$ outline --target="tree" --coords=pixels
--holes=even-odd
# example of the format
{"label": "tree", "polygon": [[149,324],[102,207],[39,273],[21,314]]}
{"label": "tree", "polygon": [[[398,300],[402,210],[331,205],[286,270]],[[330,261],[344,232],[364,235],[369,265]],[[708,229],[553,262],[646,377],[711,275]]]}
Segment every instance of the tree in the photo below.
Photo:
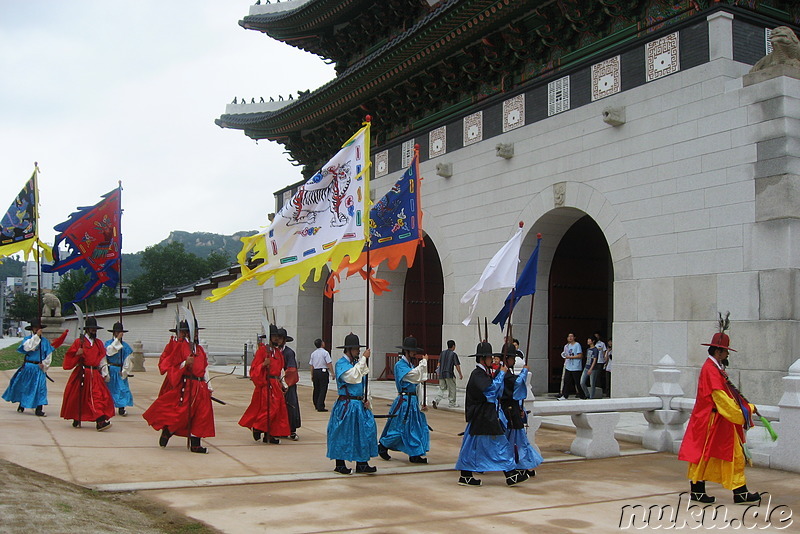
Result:
{"label": "tree", "polygon": [[[61,279],[56,294],[59,298],[62,304],[62,315],[66,316],[72,313],[73,307],[71,303],[75,297],[85,286],[89,282],[90,278],[89,274],[82,269],[74,269],[66,273]],[[84,312],[94,311],[118,307],[118,289],[104,286],[97,292],[79,304]]]}
{"label": "tree", "polygon": [[39,313],[38,300],[36,296],[20,292],[15,294],[8,308],[8,317],[21,321],[30,321],[37,318]]}
{"label": "tree", "polygon": [[134,304],[148,302],[162,296],[167,293],[201,279],[207,276],[213,272],[229,265],[226,254],[214,252],[206,260],[186,251],[184,245],[179,242],[172,242],[165,245],[156,245],[149,247],[142,252],[141,265],[144,273],[132,281],[130,289],[130,303]]}
{"label": "tree", "polygon": [[209,274],[228,268],[231,264],[228,252],[223,250],[224,251],[214,251],[209,254],[206,259],[207,267]]}

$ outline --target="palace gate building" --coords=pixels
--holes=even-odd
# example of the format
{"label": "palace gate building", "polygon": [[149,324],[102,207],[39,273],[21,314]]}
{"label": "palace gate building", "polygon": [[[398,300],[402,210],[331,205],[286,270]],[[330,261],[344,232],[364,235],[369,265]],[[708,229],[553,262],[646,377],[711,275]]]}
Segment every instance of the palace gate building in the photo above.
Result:
{"label": "palace gate building", "polygon": [[[614,338],[613,396],[647,395],[655,363],[668,353],[682,370],[682,387],[691,396],[719,311],[731,311],[734,379],[754,402],[776,404],[780,379],[800,354],[800,218],[800,79],[791,67],[766,75],[748,74],[752,66],[771,50],[770,32],[779,25],[798,30],[800,8],[792,1],[624,0],[272,0],[252,7],[238,24],[335,63],[336,77],[322,87],[274,102],[229,104],[217,125],[282,144],[308,177],[359,127],[366,114],[372,116],[372,188],[376,200],[394,184],[411,160],[414,145],[420,146],[425,240],[424,255],[411,267],[378,273],[391,282],[392,292],[370,297],[370,339],[377,375],[383,370],[384,358],[406,334],[419,337],[429,353],[438,354],[447,339],[455,339],[467,371],[478,339],[477,327],[460,324],[468,309],[458,301],[521,221],[526,222],[520,270],[543,234],[529,344],[530,299],[525,296],[513,315],[514,333],[527,353],[537,392],[557,392],[561,378],[561,349],[571,331],[582,345],[595,330]],[[249,284],[211,307],[249,306],[237,319],[257,322],[262,306],[275,307],[280,322],[294,335],[301,359],[319,336],[336,345],[352,330],[364,337],[365,291],[361,277],[353,277],[332,300],[323,296],[324,281],[278,286]],[[476,315],[494,317],[507,294],[500,291],[482,295]],[[275,193],[277,211],[304,180]],[[501,346],[500,328],[490,326],[490,342]]]}

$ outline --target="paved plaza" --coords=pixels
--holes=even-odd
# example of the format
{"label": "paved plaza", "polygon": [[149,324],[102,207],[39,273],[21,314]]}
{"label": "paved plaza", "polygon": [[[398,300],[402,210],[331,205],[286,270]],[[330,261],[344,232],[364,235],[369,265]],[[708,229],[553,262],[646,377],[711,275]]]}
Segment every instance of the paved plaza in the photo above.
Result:
{"label": "paved plaza", "polygon": [[[149,428],[140,416],[156,396],[162,380],[152,360],[147,361],[148,372],[138,373],[130,380],[136,403],[127,417],[114,417],[112,429],[99,434],[90,423],[77,430],[58,417],[61,395],[69,373],[58,368],[50,371],[48,418],[38,418],[30,410],[20,415],[10,403],[0,404],[0,457],[33,470],[103,492],[134,490],[221,531],[233,533],[272,532],[537,532],[616,532],[622,522],[631,528],[658,526],[655,517],[644,518],[645,508],[669,506],[679,510],[673,522],[690,527],[702,511],[692,516],[678,494],[688,489],[684,464],[670,454],[645,452],[636,443],[622,442],[622,458],[584,461],[567,453],[575,433],[550,427],[541,429],[536,438],[545,459],[535,478],[509,489],[500,473],[480,475],[485,485],[479,488],[457,486],[454,468],[464,426],[463,412],[431,409],[426,413],[432,430],[429,465],[411,465],[403,454],[395,453],[392,461],[373,460],[379,474],[341,476],[333,473],[333,462],[325,458],[327,413],[313,410],[308,374],[303,372],[299,390],[303,421],[299,441],[282,440],[280,446],[257,443],[237,422],[248,403],[253,388],[239,367],[234,375],[214,374],[214,395],[229,404],[214,405],[217,437],[205,440],[209,455],[189,454],[185,440],[174,436],[166,449],[157,447],[158,433]],[[797,521],[780,531],[775,522],[800,509],[800,474],[757,468],[747,470],[750,489],[770,492],[772,500],[759,510],[772,512],[772,528],[758,531],[799,532]],[[730,492],[709,484],[726,514],[733,527],[747,510],[732,504]],[[388,382],[373,382],[375,413],[387,413],[394,384]],[[14,371],[0,372],[0,388],[4,389]],[[328,407],[332,407],[335,390],[329,389]],[[660,528],[669,526],[669,513]],[[435,392],[435,386],[428,389],[429,400]]]}

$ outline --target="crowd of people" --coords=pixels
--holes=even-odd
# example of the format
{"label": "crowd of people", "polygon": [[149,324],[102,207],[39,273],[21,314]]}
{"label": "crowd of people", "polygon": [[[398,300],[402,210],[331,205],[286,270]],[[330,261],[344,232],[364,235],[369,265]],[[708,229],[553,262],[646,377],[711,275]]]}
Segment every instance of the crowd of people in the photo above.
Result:
{"label": "crowd of people", "polygon": [[[404,338],[393,370],[397,394],[386,416],[372,413],[368,388],[370,350],[351,332],[340,347],[342,355],[335,363],[319,338],[309,360],[313,386],[313,402],[317,412],[327,412],[325,401],[329,380],[335,380],[338,393],[327,424],[327,457],[334,461],[336,474],[377,473],[371,459],[393,460],[392,452],[404,453],[412,464],[426,464],[430,443],[430,428],[417,396],[419,385],[428,379],[428,359],[414,337]],[[507,339],[499,353],[484,339],[475,349],[476,364],[467,381],[464,404],[466,425],[455,467],[459,472],[458,485],[482,486],[475,473],[502,472],[509,487],[529,479],[544,459],[528,440],[526,430],[528,413],[523,404],[530,390],[530,373],[516,339]],[[692,500],[706,504],[715,500],[705,492],[707,479],[733,490],[735,502],[750,503],[760,500],[759,494],[747,491],[744,475],[746,429],[752,426],[757,408],[742,397],[725,374],[730,347],[723,327],[709,345],[709,357],[701,371],[696,402],[678,458],[689,462]],[[200,440],[216,435],[207,354],[198,342],[200,328],[193,318],[179,322],[159,358],[159,371],[165,377],[157,398],[141,416],[159,433],[158,445],[165,448],[174,434],[186,438],[191,453],[207,453]],[[64,356],[63,368],[72,371],[64,390],[60,415],[78,429],[85,422],[94,422],[98,432],[109,429],[114,415],[127,416],[126,408],[134,404],[128,381],[132,371],[131,348],[122,338],[127,331],[120,321],[113,325],[106,343],[98,339],[99,324],[91,316]],[[299,380],[295,352],[285,344],[293,340],[284,329],[270,324],[268,333],[260,337],[249,374],[255,390],[238,424],[250,430],[255,441],[278,445],[283,437],[296,441],[301,421],[296,386]],[[33,320],[17,350],[25,357],[1,398],[18,405],[17,412],[33,409],[36,416],[46,417],[48,371],[54,350],[64,342],[68,331],[51,342],[43,336],[44,324]],[[586,352],[570,332],[563,350],[564,376],[560,401],[575,393],[581,398],[593,398],[611,383],[612,341],[603,342],[598,332],[586,340]],[[440,392],[432,403],[434,409],[447,398],[450,407],[458,407],[455,374],[464,379],[454,340],[449,340],[439,359]],[[387,419],[379,438],[376,418]]]}

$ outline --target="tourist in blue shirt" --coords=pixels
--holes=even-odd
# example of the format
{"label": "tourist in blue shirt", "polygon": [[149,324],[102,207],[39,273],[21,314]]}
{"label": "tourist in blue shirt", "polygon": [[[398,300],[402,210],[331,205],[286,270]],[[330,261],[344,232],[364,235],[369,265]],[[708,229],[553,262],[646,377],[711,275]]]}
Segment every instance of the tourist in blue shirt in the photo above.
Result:
{"label": "tourist in blue shirt", "polygon": [[132,361],[131,356],[133,351],[130,345],[122,340],[123,336],[126,331],[121,322],[116,322],[109,331],[113,334],[113,338],[105,343],[108,364],[109,378],[107,385],[120,416],[126,416],[126,407],[134,405],[133,398],[129,387],[128,378],[131,374],[132,368]]}
{"label": "tourist in blue shirt", "polygon": [[575,391],[581,399],[586,399],[586,395],[581,387],[580,382],[583,369],[583,355],[581,345],[575,341],[575,337],[573,333],[569,333],[567,337],[568,342],[564,347],[562,354],[561,354],[565,361],[564,366],[564,383],[561,395],[557,400],[566,400]]}
{"label": "tourist in blue shirt", "polygon": [[390,414],[379,441],[379,454],[383,460],[391,460],[388,450],[396,450],[407,454],[411,463],[427,464],[427,459],[423,455],[430,449],[430,438],[426,415],[420,410],[417,395],[418,384],[427,379],[427,360],[423,357],[415,367],[411,360],[417,355],[425,352],[417,346],[417,340],[413,337],[406,337],[400,347],[402,354],[394,367],[394,376],[398,394],[391,407]]}
{"label": "tourist in blue shirt", "polygon": [[365,345],[360,345],[358,336],[352,333],[346,336],[343,346],[337,347],[344,349],[344,355],[336,362],[335,373],[339,396],[332,409],[327,428],[327,457],[336,461],[335,473],[350,475],[353,471],[345,465],[345,461],[356,461],[356,473],[372,474],[378,470],[368,464],[369,459],[378,455],[377,436],[377,428],[368,400],[365,396],[369,369],[367,365],[370,354],[369,348],[359,356],[360,350]]}

